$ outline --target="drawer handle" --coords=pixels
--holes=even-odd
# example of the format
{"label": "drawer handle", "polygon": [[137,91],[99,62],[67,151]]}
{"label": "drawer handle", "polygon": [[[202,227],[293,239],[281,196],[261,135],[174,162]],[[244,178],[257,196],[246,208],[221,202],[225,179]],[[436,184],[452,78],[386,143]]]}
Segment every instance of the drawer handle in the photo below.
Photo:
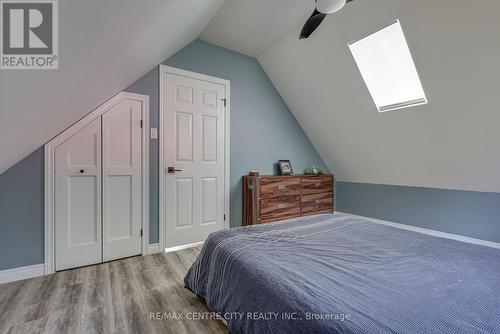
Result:
{"label": "drawer handle", "polygon": [[283,209],[286,208],[286,204],[284,203],[279,203],[278,206],[279,209]]}
{"label": "drawer handle", "polygon": [[278,187],[279,190],[284,191],[286,189],[286,185],[282,184],[281,183]]}
{"label": "drawer handle", "polygon": [[315,204],[320,204],[320,200],[318,199],[316,199],[315,202]]}
{"label": "drawer handle", "polygon": [[320,187],[321,183],[320,185],[320,182],[319,182],[315,183],[316,188],[317,187]]}

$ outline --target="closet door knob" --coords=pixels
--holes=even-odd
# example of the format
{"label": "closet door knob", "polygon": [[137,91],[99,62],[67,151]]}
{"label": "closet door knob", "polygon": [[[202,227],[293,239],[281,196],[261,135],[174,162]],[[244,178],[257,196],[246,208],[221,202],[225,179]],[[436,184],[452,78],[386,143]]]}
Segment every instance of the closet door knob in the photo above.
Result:
{"label": "closet door knob", "polygon": [[82,174],[85,172],[82,168],[80,171],[81,175]]}

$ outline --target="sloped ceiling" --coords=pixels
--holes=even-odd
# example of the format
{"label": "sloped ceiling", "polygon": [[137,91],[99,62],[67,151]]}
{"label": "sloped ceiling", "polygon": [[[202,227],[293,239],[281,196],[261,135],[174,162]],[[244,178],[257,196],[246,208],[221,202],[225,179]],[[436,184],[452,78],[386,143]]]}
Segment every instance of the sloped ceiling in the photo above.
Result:
{"label": "sloped ceiling", "polygon": [[254,57],[258,56],[291,33],[300,28],[313,11],[314,7],[314,0],[228,0],[201,34],[200,38],[211,43]]}
{"label": "sloped ceiling", "polygon": [[[338,179],[346,181],[483,191],[500,192],[500,156],[498,147],[500,142],[500,114],[498,110],[500,46],[498,42],[500,2],[493,0],[472,1],[462,0],[420,1],[406,0],[355,0],[338,13],[328,16],[316,32],[307,40],[298,40],[299,31],[314,6],[314,0],[229,0],[221,9],[200,36],[207,41],[257,58],[324,160],[337,175]],[[400,19],[429,101],[428,105],[384,113],[378,113],[347,46],[349,42],[386,24],[396,18]]]}
{"label": "sloped ceiling", "polygon": [[[60,71],[0,71],[0,173],[145,73],[158,63],[199,36],[210,42],[257,58],[323,158],[339,179],[347,181],[500,192],[500,153],[500,114],[498,107],[500,46],[498,42],[500,2],[493,0],[471,1],[461,0],[423,1],[403,0],[356,0],[340,12],[329,16],[308,40],[297,40],[298,32],[314,6],[314,0],[229,0],[223,5],[224,0],[152,0],[144,1],[122,0],[68,0],[60,2]],[[395,19],[400,19],[429,101],[428,105],[378,114],[347,46],[349,42]]]}
{"label": "sloped ceiling", "polygon": [[115,94],[149,71],[157,64],[197,38],[225,0],[150,0],[146,1],[126,0],[67,0],[59,2],[59,43],[60,47],[59,70],[26,71],[0,70],[0,174],[4,171]]}
{"label": "sloped ceiling", "polygon": [[[342,11],[329,16],[309,40],[298,40],[296,31],[261,55],[258,59],[297,119],[325,161],[341,180],[360,182],[500,192],[500,112],[498,106],[500,87],[500,43],[498,43],[500,2],[493,0],[470,1],[462,0],[423,1],[405,0],[355,0]],[[348,42],[380,27],[396,18],[400,19],[429,101],[428,105],[378,114],[347,46]]]}

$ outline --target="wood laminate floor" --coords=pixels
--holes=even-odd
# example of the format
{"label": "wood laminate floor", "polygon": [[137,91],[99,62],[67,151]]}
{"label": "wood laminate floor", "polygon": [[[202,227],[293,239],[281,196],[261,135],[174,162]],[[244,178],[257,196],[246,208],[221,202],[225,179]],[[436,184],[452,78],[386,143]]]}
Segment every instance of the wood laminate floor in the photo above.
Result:
{"label": "wood laminate floor", "polygon": [[[200,251],[199,247],[173,253],[149,255],[142,257],[135,257],[61,272],[51,275],[0,285],[0,333],[14,334],[45,333],[49,334],[62,333],[132,333],[227,333],[227,329],[222,322],[215,320],[187,320],[188,314],[210,312],[204,301],[183,287],[183,278]],[[183,319],[150,320],[150,313],[157,313],[182,315]]]}

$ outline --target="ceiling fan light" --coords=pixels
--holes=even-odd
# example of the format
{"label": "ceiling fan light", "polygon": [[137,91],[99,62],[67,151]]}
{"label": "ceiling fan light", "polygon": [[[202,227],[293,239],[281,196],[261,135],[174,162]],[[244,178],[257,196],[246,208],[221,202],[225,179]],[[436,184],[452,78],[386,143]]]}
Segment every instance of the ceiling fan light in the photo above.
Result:
{"label": "ceiling fan light", "polygon": [[317,0],[316,3],[316,9],[320,12],[326,14],[330,14],[336,12],[340,10],[345,6],[346,2],[346,0]]}

